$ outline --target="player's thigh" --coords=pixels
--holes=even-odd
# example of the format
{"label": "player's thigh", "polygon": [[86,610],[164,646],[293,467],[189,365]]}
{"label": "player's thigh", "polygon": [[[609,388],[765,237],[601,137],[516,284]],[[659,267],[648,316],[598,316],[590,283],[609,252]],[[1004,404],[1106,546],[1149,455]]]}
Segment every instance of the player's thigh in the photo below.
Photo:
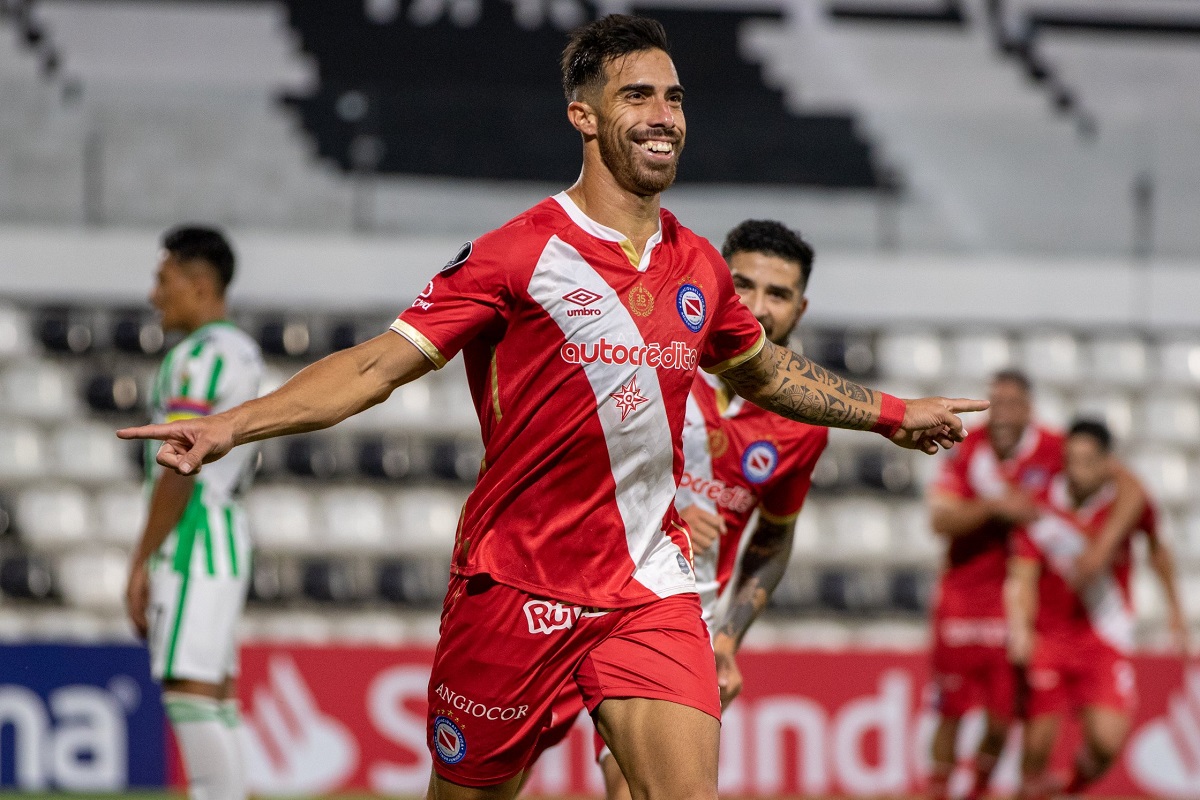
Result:
{"label": "player's thigh", "polygon": [[669,797],[678,800],[703,800],[716,797],[720,725],[714,716],[692,707],[669,701],[641,698],[605,699],[596,710],[597,728],[608,746],[627,783],[633,800],[664,800]]}
{"label": "player's thigh", "polygon": [[630,788],[618,763],[606,746],[598,761],[601,769],[605,786],[605,800],[631,800]]}
{"label": "player's thigh", "polygon": [[1130,715],[1123,710],[1107,706],[1091,706],[1084,709],[1083,719],[1084,735],[1091,749],[1098,754],[1112,758],[1118,753],[1129,735],[1132,719]]}
{"label": "player's thigh", "polygon": [[236,628],[244,606],[246,587],[246,576],[210,574],[204,569],[193,568],[180,572],[165,564],[153,570],[150,577],[149,643],[152,671],[155,677],[164,681],[192,681],[221,686],[230,674],[231,655],[236,649]]}
{"label": "player's thigh", "polygon": [[485,787],[473,787],[457,784],[433,772],[431,777],[430,794],[431,800],[510,800],[515,797],[523,781],[521,772],[501,784]]}
{"label": "player's thigh", "polygon": [[1023,758],[1026,763],[1044,766],[1051,754],[1058,736],[1062,717],[1058,714],[1042,714],[1033,717],[1026,722],[1023,735]]}
{"label": "player's thigh", "polygon": [[986,663],[981,667],[983,701],[992,735],[996,735],[998,731],[1006,731],[1016,716],[1019,684],[1024,680],[1022,672],[1009,661],[1004,649],[990,648],[985,655]]}

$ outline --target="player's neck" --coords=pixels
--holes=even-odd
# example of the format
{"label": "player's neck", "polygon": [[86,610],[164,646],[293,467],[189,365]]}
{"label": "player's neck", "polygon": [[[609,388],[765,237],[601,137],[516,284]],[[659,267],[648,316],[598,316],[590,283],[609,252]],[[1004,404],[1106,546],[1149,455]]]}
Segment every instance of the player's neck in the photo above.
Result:
{"label": "player's neck", "polygon": [[585,215],[596,222],[619,232],[629,239],[640,258],[648,242],[660,229],[660,195],[642,196],[630,192],[619,186],[610,172],[604,167],[590,169],[586,163],[578,181],[566,193]]}
{"label": "player's neck", "polygon": [[227,317],[227,310],[224,303],[220,303],[203,309],[199,311],[189,319],[184,327],[185,334],[189,335],[200,329],[212,323],[224,321]]}

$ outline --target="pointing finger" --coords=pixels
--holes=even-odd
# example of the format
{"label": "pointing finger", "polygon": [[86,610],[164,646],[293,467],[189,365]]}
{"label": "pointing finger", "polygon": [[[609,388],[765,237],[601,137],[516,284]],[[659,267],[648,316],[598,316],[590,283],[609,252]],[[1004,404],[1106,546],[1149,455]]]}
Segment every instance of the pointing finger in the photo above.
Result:
{"label": "pointing finger", "polygon": [[169,437],[173,433],[175,433],[175,426],[168,424],[152,424],[121,429],[116,432],[117,438],[126,439],[156,439],[163,440]]}
{"label": "pointing finger", "polygon": [[962,413],[983,411],[989,408],[990,404],[988,400],[980,400],[964,398],[955,398],[946,400],[948,410],[955,413]]}

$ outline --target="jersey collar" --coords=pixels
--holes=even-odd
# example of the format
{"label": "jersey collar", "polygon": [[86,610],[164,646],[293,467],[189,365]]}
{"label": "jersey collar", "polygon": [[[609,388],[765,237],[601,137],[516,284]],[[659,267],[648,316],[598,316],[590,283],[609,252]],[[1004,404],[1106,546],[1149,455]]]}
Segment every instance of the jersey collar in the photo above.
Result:
{"label": "jersey collar", "polygon": [[599,239],[616,243],[620,245],[632,264],[640,272],[645,272],[648,267],[653,249],[662,241],[662,227],[660,219],[659,229],[649,239],[639,261],[630,240],[621,232],[599,223],[587,216],[565,191],[553,196],[553,198],[567,214],[574,223],[588,234]]}

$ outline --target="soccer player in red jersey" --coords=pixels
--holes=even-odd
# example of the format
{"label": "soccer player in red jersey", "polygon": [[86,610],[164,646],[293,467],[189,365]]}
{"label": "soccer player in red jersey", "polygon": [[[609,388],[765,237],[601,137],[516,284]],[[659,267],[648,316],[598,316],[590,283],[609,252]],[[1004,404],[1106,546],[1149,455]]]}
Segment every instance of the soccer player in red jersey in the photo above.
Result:
{"label": "soccer player in red jersey", "polygon": [[[1031,386],[1027,376],[1016,370],[1004,370],[994,374],[989,391],[990,408],[985,426],[972,432],[949,456],[931,490],[932,528],[949,542],[934,608],[932,662],[939,722],[932,743],[932,770],[928,795],[935,800],[947,797],[948,783],[956,764],[956,745],[961,718],[974,707],[986,710],[986,728],[974,760],[975,775],[970,798],[984,794],[1017,710],[1019,673],[1012,668],[1006,653],[1007,628],[1003,595],[1011,529],[1033,520],[1038,513],[1035,500],[1062,469],[1063,436],[1034,422]],[[1121,479],[1121,505],[1113,526],[1131,524],[1141,512],[1144,497],[1134,481],[1123,473]]]}
{"label": "soccer player in red jersey", "polygon": [[[1065,471],[1052,480],[1040,504],[1041,516],[1016,532],[1005,595],[1010,628],[1009,651],[1015,665],[1027,666],[1030,695],[1022,761],[1021,799],[1036,800],[1061,790],[1073,796],[1100,778],[1115,760],[1129,732],[1136,696],[1134,671],[1127,657],[1133,643],[1134,623],[1130,584],[1133,534],[1139,531],[1147,536],[1151,561],[1165,589],[1172,627],[1183,653],[1187,653],[1187,630],[1175,586],[1173,562],[1168,547],[1157,537],[1154,507],[1147,503],[1140,518],[1118,539],[1099,574],[1082,585],[1078,584],[1080,560],[1115,511],[1119,468],[1111,450],[1111,435],[1103,424],[1085,421],[1072,426],[1065,445]],[[1048,778],[1046,771],[1063,714],[1082,713],[1084,740],[1066,784]]]}
{"label": "soccer player in red jersey", "polygon": [[428,731],[435,772],[430,788],[433,798],[506,798],[514,795],[560,687],[573,680],[637,798],[715,798],[720,707],[712,649],[699,612],[688,532],[672,503],[682,469],[681,436],[687,398],[697,367],[720,374],[740,396],[793,420],[884,433],[893,443],[927,452],[954,445],[965,435],[956,413],[984,409],[985,401],[932,398],[904,401],[846,381],[767,339],[760,324],[738,298],[721,255],[660,207],[660,193],[672,184],[686,135],[682,90],[661,25],[651,19],[612,15],[575,31],[561,59],[568,118],[583,140],[583,169],[577,183],[468,245],[437,275],[387,333],[310,365],[277,391],[227,412],[190,421],[122,430],[121,437],[164,439],[156,460],[187,475],[245,442],[328,427],[374,404],[462,351],[485,446],[485,463],[461,516],[430,685]]}

